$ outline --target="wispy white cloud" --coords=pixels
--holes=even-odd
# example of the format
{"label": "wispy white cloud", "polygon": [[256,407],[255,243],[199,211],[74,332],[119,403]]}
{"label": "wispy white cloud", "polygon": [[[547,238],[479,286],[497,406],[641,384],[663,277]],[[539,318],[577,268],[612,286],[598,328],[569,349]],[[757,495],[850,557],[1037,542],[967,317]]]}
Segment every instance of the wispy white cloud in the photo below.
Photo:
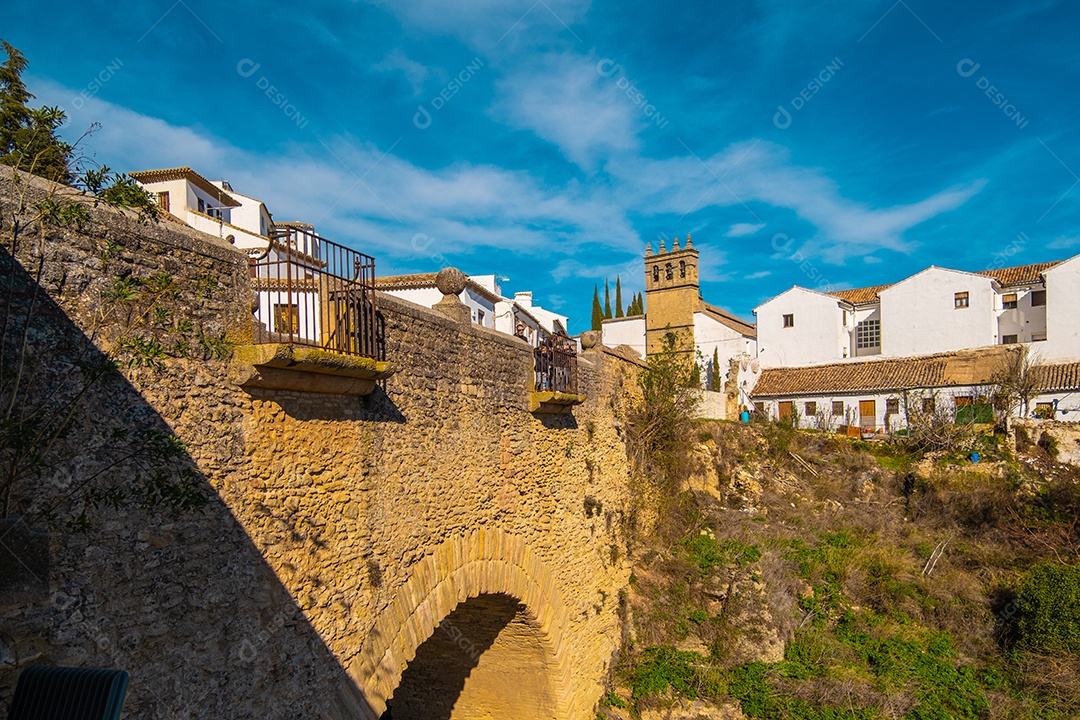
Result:
{"label": "wispy white cloud", "polygon": [[761,230],[765,227],[765,223],[736,223],[730,227],[726,234],[727,237],[741,237],[754,234]]}
{"label": "wispy white cloud", "polygon": [[394,49],[381,61],[373,66],[374,70],[384,72],[401,72],[412,87],[415,96],[420,96],[423,91],[425,80],[430,72],[426,66],[407,57],[404,52],[399,49]]}
{"label": "wispy white cloud", "polygon": [[500,44],[508,45],[537,27],[561,31],[582,21],[590,8],[590,0],[474,0],[449,6],[440,0],[413,0],[407,3],[396,0],[368,0],[392,14],[405,26],[437,35],[455,36],[481,49],[491,49]]}
{"label": "wispy white cloud", "polygon": [[986,182],[978,181],[946,189],[915,203],[877,209],[845,197],[836,183],[821,170],[792,163],[787,149],[769,142],[756,140],[736,143],[710,156],[677,157],[661,160],[638,158],[609,163],[608,168],[622,180],[626,189],[636,193],[633,204],[679,214],[690,214],[711,206],[743,206],[749,218],[760,220],[757,213],[765,206],[790,210],[817,229],[817,235],[807,244],[828,263],[839,263],[883,249],[909,253],[913,246],[903,237],[906,231],[929,219],[958,208],[982,189]]}
{"label": "wispy white cloud", "polygon": [[639,145],[635,126],[637,118],[632,105],[620,101],[618,88],[612,79],[603,77],[598,71],[596,62],[575,54],[547,54],[534,63],[516,68],[496,83],[498,98],[491,110],[492,116],[513,127],[532,131],[539,137],[557,146],[568,159],[586,170],[594,170],[600,161],[616,153],[636,153]]}
{"label": "wispy white cloud", "polygon": [[1050,249],[1070,249],[1080,247],[1080,236],[1063,236],[1049,242],[1046,247]]}
{"label": "wispy white cloud", "polygon": [[759,271],[744,276],[744,279],[749,281],[754,280],[761,279],[772,275],[772,271]]}
{"label": "wispy white cloud", "polygon": [[[178,127],[93,97],[79,109],[72,109],[69,126],[75,134],[92,120],[103,124],[86,147],[119,171],[190,165],[209,178],[227,178],[239,191],[264,200],[277,218],[313,222],[329,237],[353,243],[372,253],[384,253],[401,262],[429,262],[434,255],[465,257],[485,248],[507,250],[535,257],[557,251],[571,257],[582,250],[584,243],[614,251],[637,250],[640,243],[620,204],[609,191],[575,184],[551,187],[528,173],[487,165],[459,163],[436,169],[424,169],[372,143],[341,137],[320,140],[313,149],[294,146],[273,154],[255,154],[192,128]],[[50,81],[34,80],[33,89],[41,102],[63,104],[74,93]],[[418,243],[412,238],[419,234],[427,239]]]}

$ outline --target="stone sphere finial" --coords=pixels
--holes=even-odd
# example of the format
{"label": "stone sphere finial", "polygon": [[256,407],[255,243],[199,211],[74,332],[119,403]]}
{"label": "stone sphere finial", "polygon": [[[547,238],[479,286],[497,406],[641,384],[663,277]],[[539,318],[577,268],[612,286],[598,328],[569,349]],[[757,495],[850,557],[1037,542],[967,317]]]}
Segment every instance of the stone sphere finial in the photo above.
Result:
{"label": "stone sphere finial", "polygon": [[466,288],[467,280],[467,276],[461,271],[456,268],[448,267],[439,271],[436,277],[435,282],[437,289],[445,295],[457,296]]}
{"label": "stone sphere finial", "polygon": [[583,349],[588,350],[595,348],[601,344],[601,333],[597,331],[590,331],[583,332],[580,338],[581,345]]}

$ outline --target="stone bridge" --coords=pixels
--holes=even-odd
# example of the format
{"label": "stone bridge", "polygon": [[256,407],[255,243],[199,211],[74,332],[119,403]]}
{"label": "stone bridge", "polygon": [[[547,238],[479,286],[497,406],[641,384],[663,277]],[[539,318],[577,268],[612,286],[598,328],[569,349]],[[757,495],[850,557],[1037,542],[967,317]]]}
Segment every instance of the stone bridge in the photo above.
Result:
{"label": "stone bridge", "polygon": [[[123,484],[131,468],[108,469],[101,450],[132,429],[160,428],[186,443],[186,462],[210,501],[201,512],[175,515],[158,507],[98,507],[83,530],[41,521],[33,532],[8,518],[0,540],[9,573],[0,583],[0,699],[8,701],[19,666],[36,663],[125,668],[131,675],[125,718],[591,718],[623,631],[622,590],[630,579],[623,532],[630,519],[629,475],[622,419],[638,366],[600,347],[581,355],[578,380],[586,401],[564,416],[530,412],[531,351],[523,342],[393,298],[378,296],[387,359],[399,370],[367,396],[239,386],[237,360],[250,337],[252,297],[246,258],[226,243],[170,223],[143,226],[115,210],[97,208],[90,223],[77,229],[45,226],[2,257],[4,284],[15,286],[16,308],[28,307],[38,289],[30,324],[41,368],[71,368],[90,352],[120,352],[125,334],[154,335],[164,348],[183,348],[190,329],[194,350],[170,352],[153,363],[128,361],[121,376],[88,390],[70,438],[82,451],[53,459],[40,482],[15,507],[29,518],[86,476]],[[176,282],[159,324],[115,312],[117,279],[164,274]],[[238,347],[230,356],[203,339],[223,333]],[[0,199],[7,218],[20,191],[5,183]],[[48,191],[31,183],[31,201]]]}

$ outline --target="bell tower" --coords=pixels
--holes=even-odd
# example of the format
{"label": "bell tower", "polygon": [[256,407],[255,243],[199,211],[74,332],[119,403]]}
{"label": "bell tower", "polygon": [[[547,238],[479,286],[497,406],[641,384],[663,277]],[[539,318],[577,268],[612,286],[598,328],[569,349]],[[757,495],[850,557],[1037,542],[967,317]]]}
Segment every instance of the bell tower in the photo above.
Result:
{"label": "bell tower", "polygon": [[693,247],[691,237],[688,233],[685,246],[681,249],[678,237],[674,239],[671,251],[667,250],[662,239],[658,254],[653,253],[651,243],[647,244],[645,255],[646,345],[647,356],[662,350],[665,335],[670,332],[675,333],[678,347],[688,352],[694,352],[694,315],[699,303],[698,251]]}

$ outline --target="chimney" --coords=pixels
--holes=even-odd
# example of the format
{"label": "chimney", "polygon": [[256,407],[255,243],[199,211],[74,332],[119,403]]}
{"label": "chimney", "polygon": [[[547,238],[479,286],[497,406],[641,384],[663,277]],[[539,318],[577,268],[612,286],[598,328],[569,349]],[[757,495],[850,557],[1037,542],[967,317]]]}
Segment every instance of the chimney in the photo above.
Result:
{"label": "chimney", "polygon": [[524,308],[532,308],[532,291],[523,291],[521,292],[515,292],[514,297],[514,301],[520,306]]}

